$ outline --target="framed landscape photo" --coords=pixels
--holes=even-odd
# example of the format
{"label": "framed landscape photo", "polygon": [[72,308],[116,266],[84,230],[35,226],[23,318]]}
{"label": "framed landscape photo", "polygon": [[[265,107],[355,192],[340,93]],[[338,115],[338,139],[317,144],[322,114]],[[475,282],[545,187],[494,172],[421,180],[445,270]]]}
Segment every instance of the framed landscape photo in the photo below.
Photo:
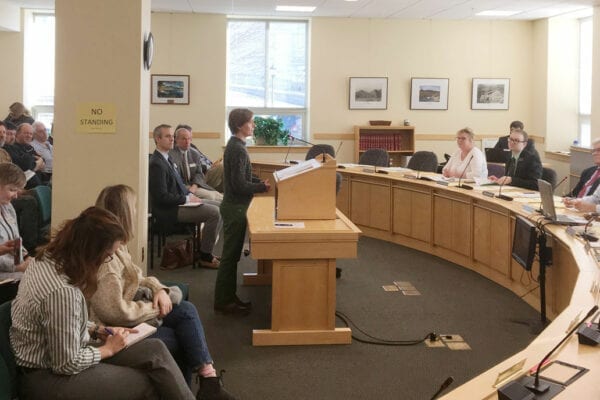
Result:
{"label": "framed landscape photo", "polygon": [[506,78],[493,79],[481,78],[473,78],[472,91],[472,109],[491,110],[509,110],[509,89],[510,79]]}
{"label": "framed landscape photo", "polygon": [[449,79],[445,78],[411,78],[411,96],[410,109],[417,110],[448,110],[448,99]]}
{"label": "framed landscape photo", "polygon": [[383,110],[387,109],[388,87],[388,77],[350,77],[349,86],[349,109],[372,109]]}
{"label": "framed landscape photo", "polygon": [[185,105],[189,104],[189,75],[157,75],[153,74],[151,77],[151,104],[176,104]]}

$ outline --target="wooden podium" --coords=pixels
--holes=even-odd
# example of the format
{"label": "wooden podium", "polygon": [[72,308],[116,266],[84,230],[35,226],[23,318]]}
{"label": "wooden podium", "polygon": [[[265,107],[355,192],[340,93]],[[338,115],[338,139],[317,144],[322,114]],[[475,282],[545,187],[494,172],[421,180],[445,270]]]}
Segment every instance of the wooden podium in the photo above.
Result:
{"label": "wooden podium", "polygon": [[273,174],[275,185],[275,194],[276,202],[275,207],[277,220],[304,220],[309,219],[320,220],[336,218],[336,160],[326,153],[319,155],[314,159],[277,171]]}
{"label": "wooden podium", "polygon": [[253,346],[278,345],[337,344],[351,344],[351,330],[347,328],[335,328],[336,283],[335,270],[336,258],[357,258],[357,243],[360,231],[351,221],[338,211],[335,219],[315,220],[304,220],[304,228],[283,228],[275,226],[274,211],[275,199],[269,196],[254,198],[248,210],[248,226],[250,237],[250,248],[252,257],[258,260],[258,273],[251,276],[245,275],[244,284],[265,284],[272,283],[272,308],[271,329],[253,329]]}

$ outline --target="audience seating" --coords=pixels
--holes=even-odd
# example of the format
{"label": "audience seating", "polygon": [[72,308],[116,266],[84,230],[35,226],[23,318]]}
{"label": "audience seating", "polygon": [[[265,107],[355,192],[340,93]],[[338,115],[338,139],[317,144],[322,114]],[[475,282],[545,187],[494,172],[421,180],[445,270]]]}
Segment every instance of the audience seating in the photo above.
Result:
{"label": "audience seating", "polygon": [[408,163],[407,168],[417,171],[432,172],[437,172],[438,163],[438,159],[436,154],[432,152],[428,151],[417,151],[411,158]]}
{"label": "audience seating", "polygon": [[358,163],[362,165],[367,165],[383,167],[389,167],[389,156],[388,152],[384,149],[378,148],[373,148],[365,151],[360,157]]}
{"label": "audience seating", "polygon": [[18,371],[13,352],[10,345],[9,334],[9,330],[12,324],[11,317],[11,302],[9,301],[0,305],[0,390],[0,400],[6,400],[15,399],[17,396],[17,377]]}
{"label": "audience seating", "polygon": [[51,220],[51,188],[45,185],[41,185],[33,188],[33,193],[38,203],[39,211],[39,227],[38,244],[46,243],[49,239],[50,228]]}

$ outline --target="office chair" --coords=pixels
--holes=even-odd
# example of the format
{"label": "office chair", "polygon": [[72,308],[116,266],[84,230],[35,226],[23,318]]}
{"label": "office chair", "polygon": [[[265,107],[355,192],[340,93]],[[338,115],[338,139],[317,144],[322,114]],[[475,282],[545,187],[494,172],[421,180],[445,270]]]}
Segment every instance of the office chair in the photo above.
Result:
{"label": "office chair", "polygon": [[505,166],[502,164],[492,162],[488,162],[487,165],[488,172],[488,176],[490,176],[501,177],[505,175]]}
{"label": "office chair", "polygon": [[557,184],[557,174],[555,170],[551,168],[544,167],[543,166],[541,179],[546,181],[550,183],[551,184],[553,189],[555,189]]}
{"label": "office chair", "polygon": [[411,158],[408,163],[407,168],[417,171],[430,172],[436,172],[438,165],[438,159],[436,154],[432,152],[428,151],[417,151]]}
{"label": "office chair", "polygon": [[329,155],[334,158],[335,158],[335,151],[333,147],[333,146],[326,144],[316,144],[311,147],[307,153],[305,157],[305,161],[306,160],[312,159],[321,154],[325,153]]}
{"label": "office chair", "polygon": [[388,152],[384,149],[380,148],[373,148],[365,151],[360,157],[358,163],[362,165],[369,165],[383,167],[389,167],[389,156]]}

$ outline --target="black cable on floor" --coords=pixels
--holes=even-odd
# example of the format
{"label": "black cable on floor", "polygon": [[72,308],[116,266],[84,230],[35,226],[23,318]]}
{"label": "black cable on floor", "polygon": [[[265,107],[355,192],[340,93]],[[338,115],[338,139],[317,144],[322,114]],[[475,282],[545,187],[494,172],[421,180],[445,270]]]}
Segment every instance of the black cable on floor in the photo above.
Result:
{"label": "black cable on floor", "polygon": [[428,334],[422,339],[404,340],[389,340],[375,337],[369,334],[363,330],[357,325],[346,315],[340,311],[336,311],[335,315],[348,327],[351,325],[358,331],[372,340],[363,339],[356,336],[353,333],[351,338],[361,343],[377,345],[390,346],[411,346],[416,345],[422,343],[427,339],[435,340],[439,340],[439,336],[432,332]]}

